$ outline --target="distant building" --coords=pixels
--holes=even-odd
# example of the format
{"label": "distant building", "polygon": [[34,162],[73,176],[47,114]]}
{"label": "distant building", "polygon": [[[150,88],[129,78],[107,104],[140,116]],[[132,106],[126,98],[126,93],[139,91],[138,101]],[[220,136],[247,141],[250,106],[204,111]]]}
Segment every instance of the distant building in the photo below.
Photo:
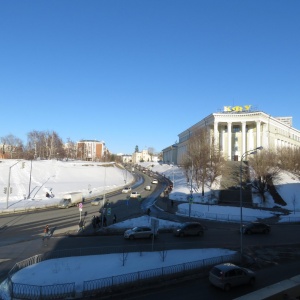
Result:
{"label": "distant building", "polygon": [[122,162],[126,164],[127,163],[131,163],[132,161],[132,155],[121,155],[122,159]]}
{"label": "distant building", "polygon": [[177,148],[178,148],[177,144],[172,145],[164,149],[163,150],[163,162],[167,164],[177,164]]}
{"label": "distant building", "polygon": [[108,151],[103,141],[91,140],[82,140],[78,142],[77,143],[77,159],[79,159],[89,161],[103,161],[107,155]]}
{"label": "distant building", "polygon": [[261,111],[252,110],[250,105],[244,106],[225,106],[223,112],[213,113],[197,123],[182,132],[178,135],[179,141],[176,148],[168,147],[163,150],[163,159],[165,163],[176,158],[175,164],[181,164],[186,153],[188,142],[194,132],[201,128],[206,128],[211,136],[210,141],[214,140],[223,156],[227,160],[241,160],[242,155],[247,151],[254,149],[261,146],[266,149],[276,149],[285,147],[292,148],[300,148],[300,131],[292,127],[292,117],[273,117]]}
{"label": "distant building", "polygon": [[158,157],[155,155],[150,155],[148,151],[149,150],[143,150],[140,152],[134,152],[132,155],[132,163],[135,164],[141,162],[156,162],[158,161]]}

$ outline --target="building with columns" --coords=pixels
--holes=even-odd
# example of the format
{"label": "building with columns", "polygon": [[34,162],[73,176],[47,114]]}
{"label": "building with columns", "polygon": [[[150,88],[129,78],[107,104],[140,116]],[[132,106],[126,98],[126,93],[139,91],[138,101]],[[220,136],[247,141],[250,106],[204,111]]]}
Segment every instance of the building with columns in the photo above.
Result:
{"label": "building with columns", "polygon": [[292,127],[292,117],[273,117],[261,111],[252,110],[250,105],[244,106],[225,106],[223,112],[213,113],[194,125],[179,134],[179,141],[176,148],[170,148],[171,146],[163,150],[163,156],[165,162],[165,157],[170,156],[170,149],[177,149],[177,164],[181,164],[183,158],[187,151],[187,147],[188,141],[195,131],[201,128],[207,128],[211,138],[218,146],[223,156],[226,160],[234,160],[239,161],[244,153],[261,146],[266,149],[270,148],[275,150],[282,147],[296,148],[300,148],[300,131]]}

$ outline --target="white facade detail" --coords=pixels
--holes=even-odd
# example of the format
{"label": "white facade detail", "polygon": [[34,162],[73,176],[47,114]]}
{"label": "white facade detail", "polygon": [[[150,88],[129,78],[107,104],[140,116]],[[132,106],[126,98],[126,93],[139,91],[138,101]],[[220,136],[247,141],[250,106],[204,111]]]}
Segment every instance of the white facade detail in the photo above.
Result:
{"label": "white facade detail", "polygon": [[289,147],[295,149],[300,148],[300,131],[288,125],[293,123],[291,117],[283,118],[285,117],[277,118],[273,117],[263,112],[257,111],[253,112],[249,111],[240,111],[234,112],[214,113],[192,126],[178,135],[179,139],[177,146],[177,164],[181,164],[184,156],[187,150],[188,141],[195,131],[201,128],[207,128],[208,132],[213,135],[215,144],[219,145],[219,149],[225,159],[230,160],[240,160],[243,153],[261,146],[267,149],[269,148],[275,150],[284,147]]}

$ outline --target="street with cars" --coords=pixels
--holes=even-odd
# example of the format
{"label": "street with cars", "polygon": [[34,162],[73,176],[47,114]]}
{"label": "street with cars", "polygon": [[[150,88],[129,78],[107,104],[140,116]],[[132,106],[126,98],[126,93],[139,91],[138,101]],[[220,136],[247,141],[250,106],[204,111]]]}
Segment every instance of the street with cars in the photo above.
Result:
{"label": "street with cars", "polygon": [[[121,192],[107,196],[111,211],[108,217],[108,224],[112,223],[113,214],[117,215],[119,220],[139,216],[146,213],[146,208],[151,206],[151,216],[168,219],[182,223],[178,228],[157,233],[152,231],[151,227],[140,229],[129,228],[129,231],[111,235],[93,235],[85,236],[76,234],[79,212],[77,207],[72,207],[66,210],[50,209],[33,212],[1,216],[0,233],[0,255],[7,260],[0,262],[0,273],[2,280],[15,263],[38,253],[63,249],[72,249],[80,247],[109,247],[113,246],[120,247],[129,243],[137,246],[146,244],[153,246],[152,238],[155,234],[154,247],[163,244],[165,248],[174,249],[205,248],[215,247],[239,250],[240,242],[240,231],[239,224],[229,223],[222,223],[205,220],[191,220],[187,217],[182,217],[174,215],[156,208],[153,204],[169,183],[162,177],[150,192],[144,187],[151,184],[152,179],[144,175],[145,179],[141,185],[134,187],[134,191],[141,195],[143,201],[141,202]],[[295,236],[299,236],[300,232],[299,226],[295,224],[275,224],[268,228],[267,234],[251,234],[245,230],[245,236],[243,240],[245,249],[255,246],[271,247],[275,245],[295,244]],[[88,218],[95,214],[99,214],[99,208],[103,203],[103,198],[99,197],[84,204],[84,210]],[[47,222],[56,228],[47,248],[40,243],[42,228]],[[250,285],[240,289],[240,291],[251,290]],[[93,228],[89,226],[86,232]]]}

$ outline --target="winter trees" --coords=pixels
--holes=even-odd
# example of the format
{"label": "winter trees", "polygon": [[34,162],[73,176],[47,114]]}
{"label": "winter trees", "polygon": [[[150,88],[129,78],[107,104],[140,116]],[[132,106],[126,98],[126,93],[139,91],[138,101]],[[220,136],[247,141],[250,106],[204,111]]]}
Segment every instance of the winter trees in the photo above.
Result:
{"label": "winter trees", "polygon": [[212,184],[221,173],[222,167],[224,161],[215,142],[214,138],[211,139],[208,130],[205,128],[201,128],[194,132],[191,138],[189,139],[187,147],[187,153],[183,161],[183,167],[185,170],[188,182],[189,180],[189,173],[192,174],[192,180],[197,184],[197,188],[201,188],[202,197],[204,195],[204,189],[206,184],[210,188]]}

